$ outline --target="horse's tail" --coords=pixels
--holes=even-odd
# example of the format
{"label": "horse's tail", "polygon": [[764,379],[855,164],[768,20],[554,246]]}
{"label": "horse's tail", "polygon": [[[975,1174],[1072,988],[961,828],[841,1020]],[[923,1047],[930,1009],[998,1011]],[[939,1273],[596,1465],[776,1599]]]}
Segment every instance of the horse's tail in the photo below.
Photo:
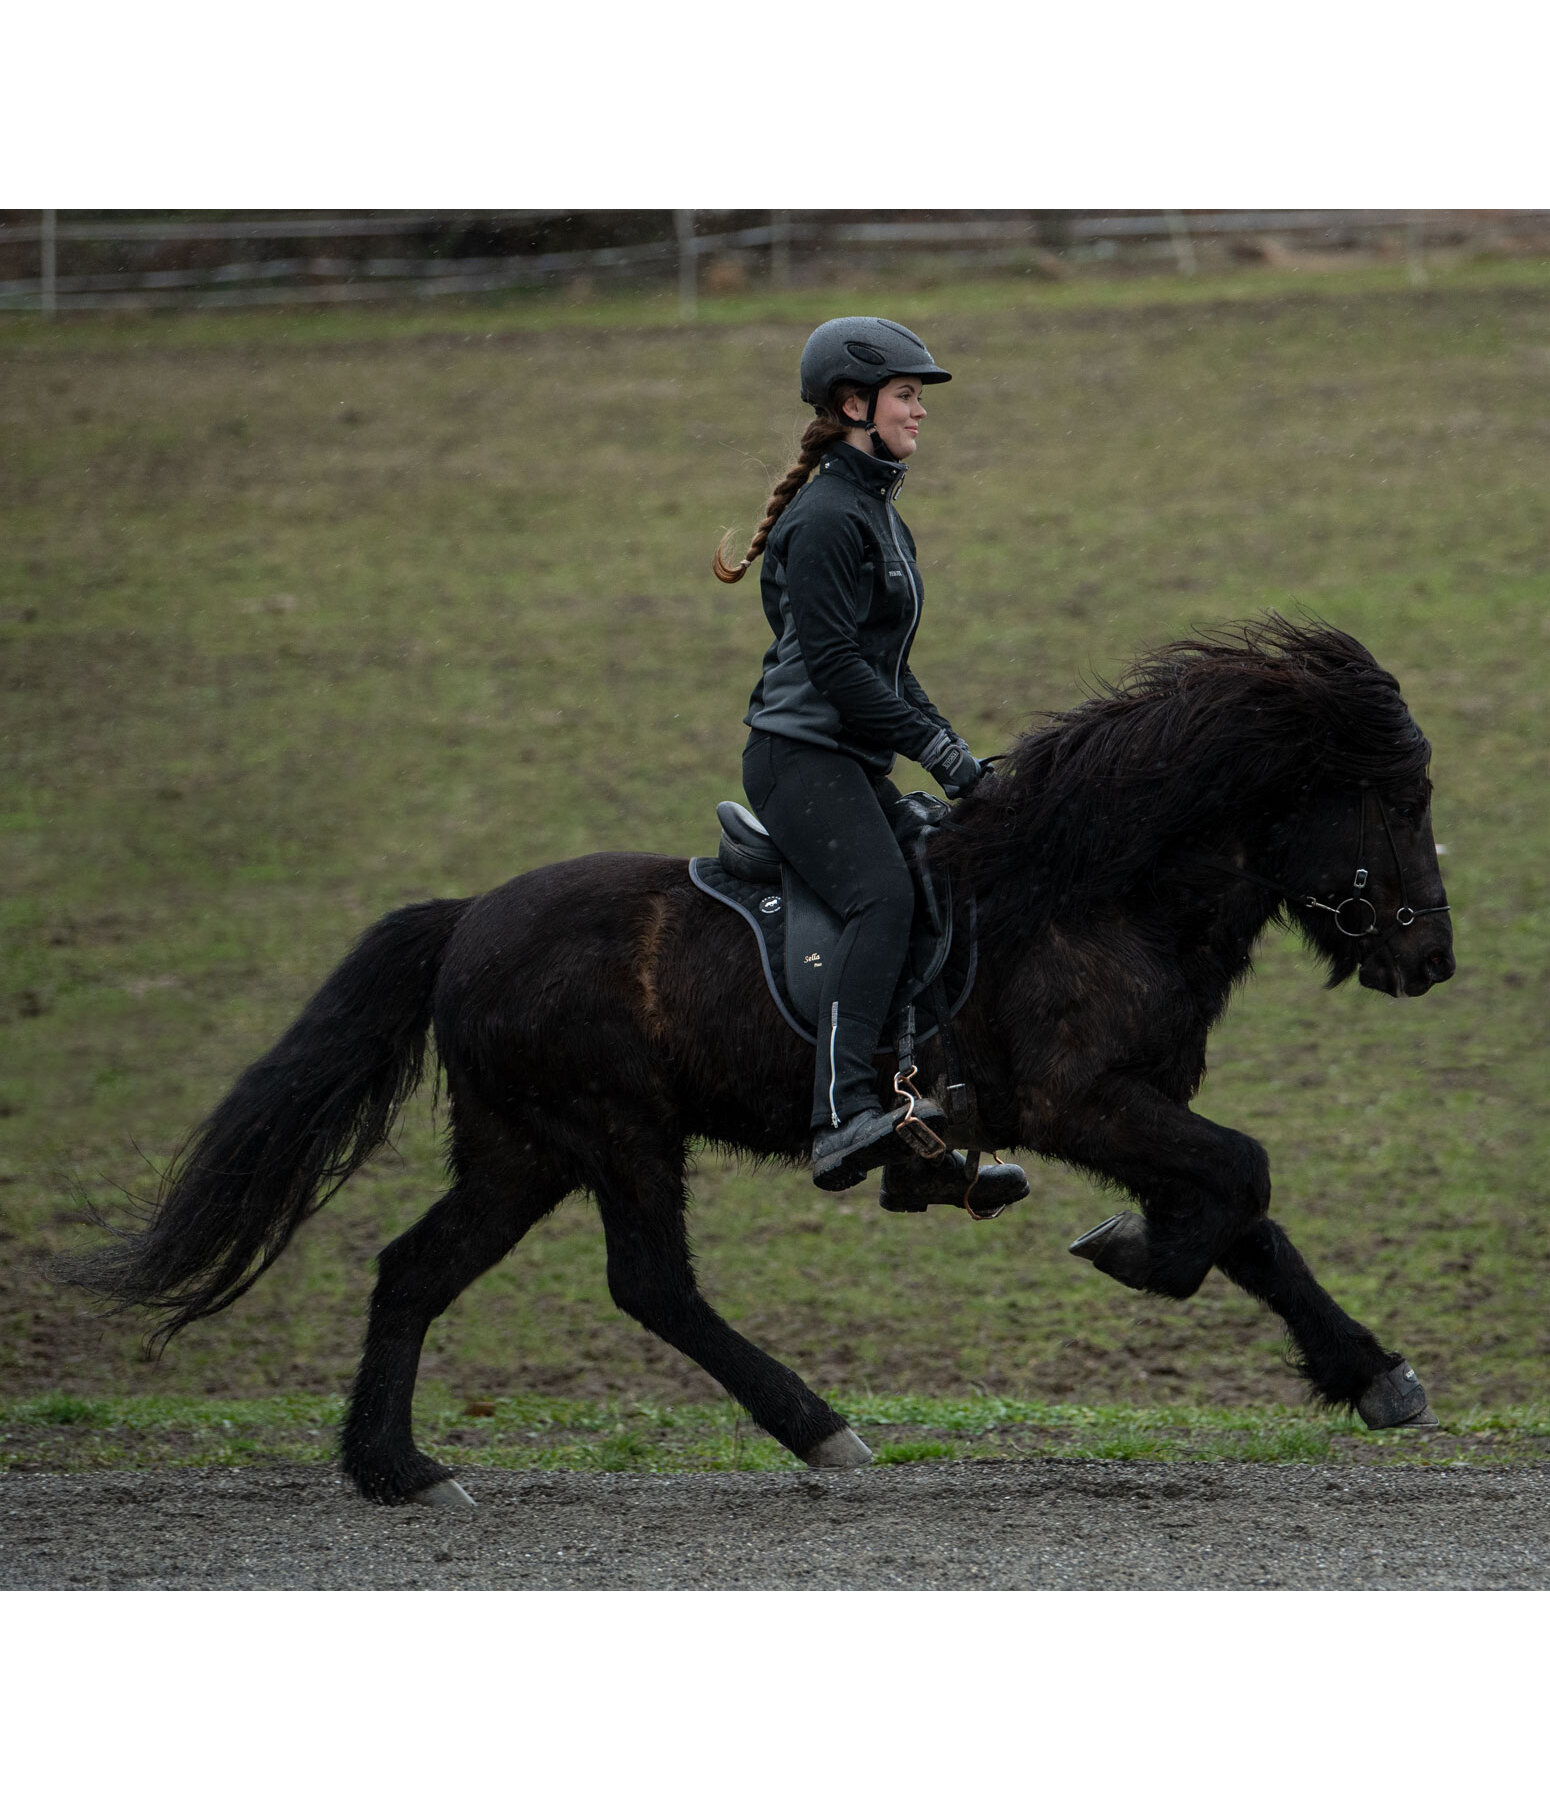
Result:
{"label": "horse's tail", "polygon": [[125,1233],[97,1250],[56,1261],[55,1278],[96,1292],[118,1309],[139,1305],[165,1315],[151,1339],[158,1347],[195,1320],[216,1313],[238,1299],[278,1257],[297,1230],[387,1137],[393,1118],[420,1081],[436,976],[455,927],[471,900],[435,900],[396,910],[368,930],[273,1049],[252,1065],[174,1157],[144,1229]]}

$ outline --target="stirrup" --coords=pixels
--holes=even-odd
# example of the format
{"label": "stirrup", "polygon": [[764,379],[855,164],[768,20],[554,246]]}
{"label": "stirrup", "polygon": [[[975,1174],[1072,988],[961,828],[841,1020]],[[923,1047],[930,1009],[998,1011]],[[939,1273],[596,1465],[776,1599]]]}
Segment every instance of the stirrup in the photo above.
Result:
{"label": "stirrup", "polygon": [[901,1067],[895,1075],[893,1085],[895,1093],[904,1101],[903,1115],[894,1125],[895,1132],[912,1152],[932,1162],[946,1154],[947,1144],[928,1124],[924,1115],[927,1108],[938,1120],[943,1117],[939,1108],[924,1099],[915,1088],[913,1078],[918,1071],[912,1059],[908,1068]]}

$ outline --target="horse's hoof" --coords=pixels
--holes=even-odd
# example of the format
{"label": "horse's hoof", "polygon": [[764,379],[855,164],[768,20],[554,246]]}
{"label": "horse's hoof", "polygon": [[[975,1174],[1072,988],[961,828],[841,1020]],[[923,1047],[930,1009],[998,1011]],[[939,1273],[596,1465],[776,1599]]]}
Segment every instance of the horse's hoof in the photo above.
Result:
{"label": "horse's hoof", "polygon": [[1424,1389],[1409,1363],[1402,1363],[1375,1379],[1358,1399],[1356,1406],[1357,1412],[1369,1429],[1376,1430],[1402,1427],[1414,1429],[1436,1429],[1441,1423],[1429,1406]]}
{"label": "horse's hoof", "polygon": [[411,1497],[414,1503],[442,1509],[473,1510],[477,1504],[458,1481],[449,1477],[415,1493]]}
{"label": "horse's hoof", "polygon": [[1139,1213],[1125,1212],[1114,1216],[1082,1235],[1068,1247],[1071,1254],[1091,1261],[1097,1269],[1130,1288],[1140,1290],[1145,1288],[1150,1262],[1150,1254],[1146,1223]]}
{"label": "horse's hoof", "polygon": [[857,1468],[872,1461],[872,1452],[851,1428],[844,1427],[809,1450],[804,1459],[810,1468]]}

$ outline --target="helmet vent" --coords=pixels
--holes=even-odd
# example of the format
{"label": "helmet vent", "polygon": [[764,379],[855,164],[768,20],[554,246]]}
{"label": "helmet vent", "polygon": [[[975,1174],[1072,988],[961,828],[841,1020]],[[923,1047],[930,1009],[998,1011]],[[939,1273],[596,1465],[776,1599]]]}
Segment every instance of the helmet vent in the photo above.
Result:
{"label": "helmet vent", "polygon": [[846,350],[857,360],[872,366],[883,366],[887,360],[886,356],[873,345],[858,341],[846,341]]}

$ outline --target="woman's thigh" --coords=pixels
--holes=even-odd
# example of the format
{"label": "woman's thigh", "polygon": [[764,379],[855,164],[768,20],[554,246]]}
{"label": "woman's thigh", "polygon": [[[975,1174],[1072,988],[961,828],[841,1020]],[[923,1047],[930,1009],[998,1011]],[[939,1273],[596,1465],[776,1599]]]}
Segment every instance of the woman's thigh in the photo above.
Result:
{"label": "woman's thigh", "polygon": [[912,901],[912,882],[876,786],[859,763],[841,753],[770,736],[751,744],[744,758],[745,792],[776,846],[813,890],[844,918],[881,902],[903,908],[906,921]]}

